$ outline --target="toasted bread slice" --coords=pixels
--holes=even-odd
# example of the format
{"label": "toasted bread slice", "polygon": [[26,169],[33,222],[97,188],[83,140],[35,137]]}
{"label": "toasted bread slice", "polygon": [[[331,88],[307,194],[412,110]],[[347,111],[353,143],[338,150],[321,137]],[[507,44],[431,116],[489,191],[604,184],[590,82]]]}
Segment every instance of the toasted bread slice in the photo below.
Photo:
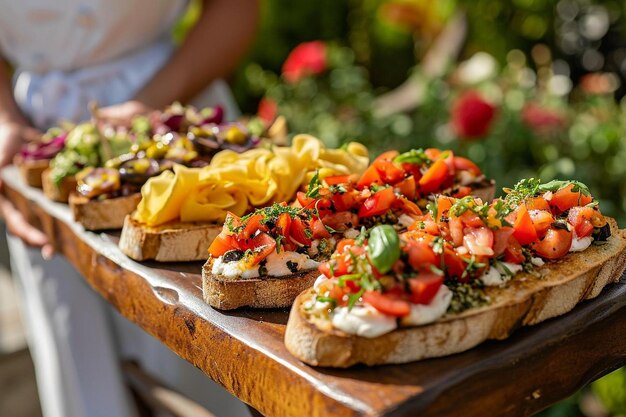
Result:
{"label": "toasted bread slice", "polygon": [[74,192],[69,195],[69,204],[72,211],[74,220],[82,225],[86,230],[97,230],[120,229],[123,227],[125,218],[135,210],[141,199],[141,194],[137,193],[126,196],[100,200],[92,200]]}
{"label": "toasted bread slice", "polygon": [[210,223],[192,223],[172,222],[159,226],[152,227],[138,222],[129,215],[125,218],[119,244],[121,251],[131,258],[138,261],[153,260],[164,262],[180,262],[206,260],[208,254],[207,251],[209,246],[222,229],[221,225]]}
{"label": "toasted bread slice", "polygon": [[335,329],[325,330],[309,318],[302,304],[314,295],[309,289],[298,296],[292,308],[285,334],[285,344],[292,354],[307,363],[316,366],[347,367],[360,363],[369,365],[403,363],[426,358],[445,356],[467,350],[489,339],[505,339],[520,325],[533,325],[571,310],[581,301],[596,297],[607,284],[619,281],[626,267],[626,231],[618,229],[614,220],[610,219],[612,235],[606,244],[591,247],[582,252],[571,253],[558,261],[548,263],[537,269],[542,275],[541,279],[529,274],[519,274],[504,287],[489,287],[485,290],[492,303],[483,307],[471,309],[457,315],[449,315],[431,324],[413,327],[403,327],[379,337],[370,339],[346,334]]}
{"label": "toasted bread slice", "polygon": [[266,277],[241,279],[212,275],[212,269],[213,259],[209,259],[204,265],[202,270],[203,292],[203,297],[206,302],[213,307],[224,310],[229,310],[242,307],[265,308],[278,308],[291,306],[295,298],[304,290],[311,287],[319,275],[317,268],[303,271],[283,277]]}
{"label": "toasted bread slice", "polygon": [[13,162],[18,168],[23,179],[29,186],[37,188],[42,188],[42,174],[49,166],[50,160],[46,159],[42,160],[24,160],[19,154],[14,157]]}
{"label": "toasted bread slice", "polygon": [[76,190],[77,183],[74,176],[65,177],[58,186],[52,181],[50,167],[42,173],[42,186],[44,194],[50,199],[58,202],[67,203],[69,199],[69,195]]}

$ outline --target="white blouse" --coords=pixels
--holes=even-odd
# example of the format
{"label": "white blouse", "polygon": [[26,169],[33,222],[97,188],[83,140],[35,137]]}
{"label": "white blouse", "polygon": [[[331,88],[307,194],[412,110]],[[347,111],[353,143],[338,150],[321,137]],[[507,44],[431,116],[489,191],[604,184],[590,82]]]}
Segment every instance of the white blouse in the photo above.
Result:
{"label": "white blouse", "polygon": [[44,129],[56,124],[61,120],[81,121],[89,118],[88,103],[95,100],[102,107],[131,99],[136,93],[167,61],[173,49],[170,39],[171,28],[187,4],[187,0],[0,0],[0,54],[8,59],[16,69],[14,77],[14,95],[19,106],[38,128]]}

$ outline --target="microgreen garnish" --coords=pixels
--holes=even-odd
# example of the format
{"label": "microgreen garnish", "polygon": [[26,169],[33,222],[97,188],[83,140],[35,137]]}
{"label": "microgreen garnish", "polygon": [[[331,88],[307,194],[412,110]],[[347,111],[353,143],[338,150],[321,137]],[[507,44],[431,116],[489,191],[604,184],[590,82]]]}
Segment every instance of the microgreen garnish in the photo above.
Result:
{"label": "microgreen garnish", "polygon": [[321,181],[319,177],[319,171],[316,171],[309,183],[308,188],[306,193],[306,197],[311,198],[315,198],[319,197],[319,191],[322,186],[323,186]]}

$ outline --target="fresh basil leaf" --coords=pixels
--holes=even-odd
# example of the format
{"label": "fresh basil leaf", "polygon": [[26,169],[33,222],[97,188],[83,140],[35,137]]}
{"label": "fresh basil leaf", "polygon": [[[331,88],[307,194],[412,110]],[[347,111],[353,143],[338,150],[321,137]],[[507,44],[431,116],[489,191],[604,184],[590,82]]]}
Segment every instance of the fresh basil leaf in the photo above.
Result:
{"label": "fresh basil leaf", "polygon": [[427,157],[423,149],[419,149],[413,149],[407,152],[401,154],[397,156],[393,160],[393,162],[398,163],[408,163],[412,164],[421,165],[431,160]]}
{"label": "fresh basil leaf", "polygon": [[579,192],[586,196],[590,196],[591,194],[589,188],[583,183],[578,181],[572,180],[560,181],[562,180],[553,180],[549,182],[538,186],[538,191],[543,192],[552,191],[550,192],[555,192],[569,185],[573,185],[572,190],[574,192]]}
{"label": "fresh basil leaf", "polygon": [[379,272],[384,274],[389,271],[400,256],[400,243],[399,238],[393,226],[387,225],[380,225],[375,227],[370,231],[370,235],[368,243],[367,252],[371,263]]}

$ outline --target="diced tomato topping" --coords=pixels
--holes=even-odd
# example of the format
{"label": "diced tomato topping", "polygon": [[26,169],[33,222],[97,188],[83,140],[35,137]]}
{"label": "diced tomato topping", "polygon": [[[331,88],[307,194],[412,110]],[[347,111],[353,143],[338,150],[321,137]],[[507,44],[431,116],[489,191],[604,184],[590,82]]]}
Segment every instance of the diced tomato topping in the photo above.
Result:
{"label": "diced tomato topping", "polygon": [[289,234],[294,241],[302,245],[309,246],[312,242],[312,238],[308,237],[306,232],[307,228],[303,220],[299,217],[295,217],[291,222],[289,229]]}
{"label": "diced tomato topping", "polygon": [[405,214],[412,216],[421,216],[422,212],[418,205],[404,197],[400,196],[402,197],[397,198],[393,205],[394,208],[398,208]]}
{"label": "diced tomato topping", "polygon": [[400,167],[395,164],[391,161],[381,160],[374,163],[377,168],[380,177],[385,184],[394,184],[400,181],[404,178],[404,170]]}
{"label": "diced tomato topping", "polygon": [[384,214],[389,210],[396,199],[393,189],[394,188],[388,187],[377,192],[363,202],[363,205],[359,208],[358,217],[369,217]]}
{"label": "diced tomato topping", "polygon": [[460,217],[461,220],[464,226],[473,228],[486,226],[485,225],[483,221],[479,215],[469,210],[466,210]]}
{"label": "diced tomato topping", "polygon": [[415,304],[429,305],[443,284],[443,276],[433,273],[423,273],[415,277],[408,280],[411,293],[409,296],[409,301]]}
{"label": "diced tomato topping", "polygon": [[381,161],[391,161],[400,154],[399,153],[399,152],[395,150],[391,150],[382,153],[376,158],[375,159],[372,164],[374,164]]}
{"label": "diced tomato topping", "polygon": [[310,222],[311,226],[312,235],[314,239],[330,238],[331,236],[330,232],[326,228],[321,220],[317,217],[313,217]]}
{"label": "diced tomato topping", "polygon": [[574,184],[570,184],[565,187],[553,193],[552,197],[549,202],[550,205],[557,208],[562,212],[576,206],[583,206],[588,204],[592,202],[592,197],[582,194],[582,192],[576,192],[572,191]]}
{"label": "diced tomato topping", "polygon": [[429,194],[438,191],[442,185],[449,175],[448,166],[444,160],[438,160],[433,163],[419,180],[420,192],[423,194]]}
{"label": "diced tomato topping", "polygon": [[410,200],[414,200],[416,196],[416,187],[415,176],[411,175],[395,184],[394,187],[396,189],[405,197]]}
{"label": "diced tomato topping", "polygon": [[554,221],[554,217],[552,215],[550,211],[540,210],[529,210],[528,212],[531,218],[532,222],[537,234],[538,238],[542,238],[545,234],[548,229]]}
{"label": "diced tomato topping", "polygon": [[509,236],[508,244],[504,251],[504,260],[511,263],[520,264],[525,261],[525,257],[522,250],[522,246],[520,244],[514,236]]}
{"label": "diced tomato topping", "polygon": [[354,175],[337,175],[333,176],[326,177],[322,180],[329,186],[343,184],[347,184],[354,181],[355,177]]}
{"label": "diced tomato topping", "polygon": [[436,148],[427,148],[424,152],[427,157],[432,160],[434,160],[438,158],[442,153],[442,151]]}
{"label": "diced tomato topping", "polygon": [[358,226],[359,220],[357,214],[347,211],[343,211],[339,212],[333,213],[324,216],[322,220],[325,225],[335,230],[340,231],[345,231],[351,228],[354,228]]}
{"label": "diced tomato topping", "polygon": [[297,192],[296,196],[297,200],[300,204],[301,207],[308,209],[313,209],[315,205],[316,199],[312,198],[306,196],[306,193],[302,192]]}
{"label": "diced tomato topping", "polygon": [[345,286],[353,293],[357,293],[361,288],[355,281],[351,280],[345,280]]}
{"label": "diced tomato topping", "polygon": [[540,256],[547,259],[557,259],[567,254],[571,246],[573,238],[573,234],[571,231],[559,228],[549,228],[544,238],[532,244],[532,249]]}
{"label": "diced tomato topping", "polygon": [[372,164],[367,168],[358,181],[356,185],[358,189],[366,188],[373,184],[382,184],[382,180],[380,176],[376,166]]}
{"label": "diced tomato topping", "polygon": [[338,253],[343,253],[347,247],[350,247],[355,245],[356,241],[353,239],[349,239],[345,238],[340,241],[337,245],[335,252]]}
{"label": "diced tomato topping", "polygon": [[368,291],[363,294],[363,300],[370,305],[383,314],[395,317],[403,317],[410,314],[410,303],[407,301],[390,294],[385,294],[375,291]]}
{"label": "diced tomato topping", "polygon": [[465,170],[470,172],[476,176],[482,175],[480,168],[474,163],[470,160],[466,158],[458,156],[454,156],[454,165],[457,170]]}
{"label": "diced tomato topping", "polygon": [[425,215],[417,217],[415,222],[408,228],[409,230],[422,231],[431,235],[439,235],[439,228],[436,223],[433,219],[430,213],[425,214]]}
{"label": "diced tomato topping", "polygon": [[332,278],[332,274],[330,266],[330,261],[329,261],[321,263],[318,267],[318,271],[322,274],[328,278]]}
{"label": "diced tomato topping", "polygon": [[356,208],[360,205],[359,197],[359,193],[353,189],[343,193],[338,193],[334,194],[331,198],[334,205],[336,211],[347,211]]}
{"label": "diced tomato topping", "polygon": [[210,246],[208,250],[209,254],[213,257],[219,257],[223,255],[227,252],[234,249],[238,249],[237,241],[235,237],[227,234],[223,230],[213,241]]}
{"label": "diced tomato topping", "polygon": [[252,265],[256,265],[266,258],[268,256],[274,252],[276,248],[276,241],[270,236],[266,233],[261,233],[252,239],[253,254],[252,261]]}
{"label": "diced tomato topping", "polygon": [[453,198],[441,195],[439,195],[437,199],[437,219],[433,219],[439,224],[443,216],[447,216],[448,211],[452,206],[455,200]]}
{"label": "diced tomato topping", "polygon": [[289,235],[290,226],[292,222],[292,220],[291,216],[287,213],[281,213],[278,217],[276,224],[276,229],[277,233],[281,236],[288,237]]}
{"label": "diced tomato topping", "polygon": [[528,199],[527,199],[525,203],[528,210],[542,210],[551,211],[550,206],[547,200],[546,200],[541,196],[537,196],[539,197],[532,197]]}
{"label": "diced tomato topping", "polygon": [[511,227],[503,227],[493,231],[494,235],[494,241],[493,246],[494,256],[499,256],[504,253],[505,250],[509,243],[509,237],[513,236],[514,229]]}
{"label": "diced tomato topping", "polygon": [[462,198],[467,196],[471,194],[472,190],[471,187],[467,186],[460,186],[456,192],[452,195],[455,198]]}
{"label": "diced tomato topping", "polygon": [[470,254],[481,256],[493,256],[494,252],[492,248],[494,239],[493,232],[486,227],[479,227],[475,228],[464,228],[463,245],[469,250]]}
{"label": "diced tomato topping", "polygon": [[470,277],[462,277],[466,267],[466,264],[460,256],[450,247],[447,244],[444,250],[444,262],[446,271],[448,276],[456,278],[461,282],[468,282]]}
{"label": "diced tomato topping", "polygon": [[423,239],[417,240],[407,240],[404,250],[408,255],[408,263],[414,270],[425,271],[430,271],[431,266],[440,267],[440,259],[439,255],[435,254],[428,241]]}
{"label": "diced tomato topping", "polygon": [[572,207],[569,211],[567,221],[573,226],[577,236],[580,238],[588,236],[592,234],[594,227],[601,227],[605,225],[606,221],[603,215],[598,211],[590,207]]}
{"label": "diced tomato topping", "polygon": [[251,238],[257,231],[268,232],[268,227],[262,222],[264,218],[263,214],[257,214],[251,216],[245,221],[243,229],[238,234],[237,238],[241,240],[245,240]]}
{"label": "diced tomato topping", "polygon": [[522,245],[526,245],[531,243],[537,240],[537,233],[534,226],[525,204],[521,204],[517,210],[517,215],[513,226],[514,230],[514,236],[518,241]]}
{"label": "diced tomato topping", "polygon": [[464,235],[463,230],[463,224],[460,218],[455,216],[449,216],[448,226],[450,235],[450,239],[451,239],[455,247],[461,246],[463,243],[463,239]]}

